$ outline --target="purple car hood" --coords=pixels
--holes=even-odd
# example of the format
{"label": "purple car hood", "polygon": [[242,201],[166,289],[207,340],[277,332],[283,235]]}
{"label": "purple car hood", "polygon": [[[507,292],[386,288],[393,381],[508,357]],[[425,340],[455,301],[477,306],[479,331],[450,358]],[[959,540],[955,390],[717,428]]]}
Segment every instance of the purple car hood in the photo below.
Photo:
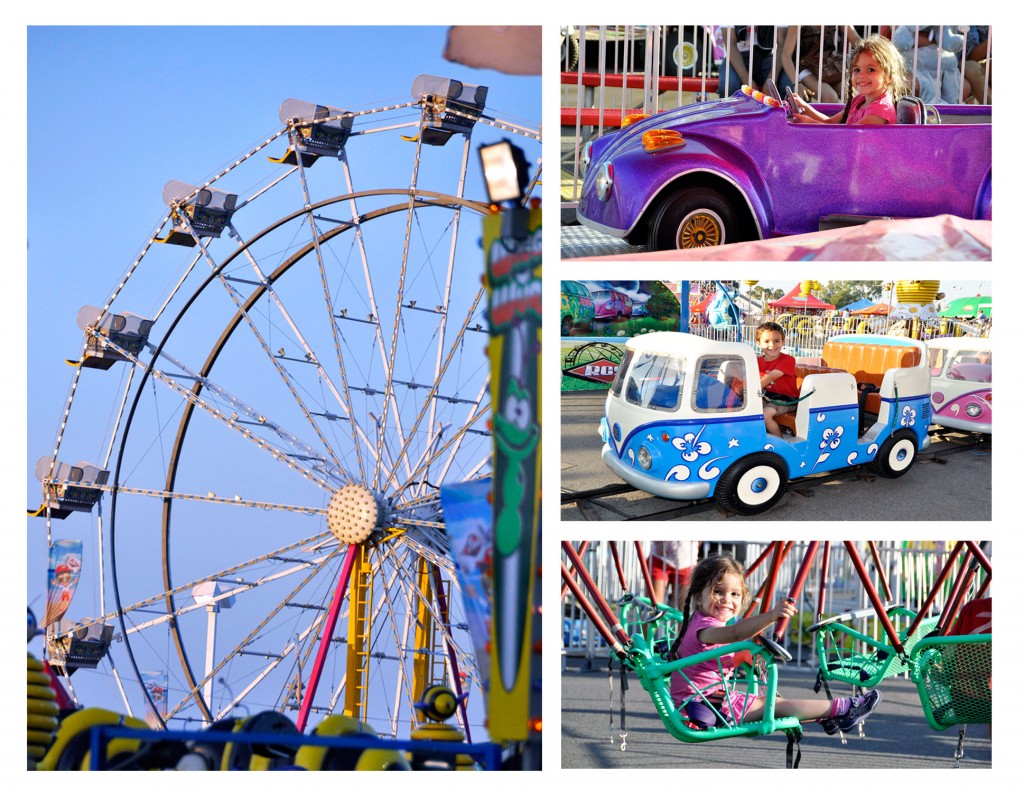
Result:
{"label": "purple car hood", "polygon": [[641,146],[641,136],[648,130],[671,128],[679,130],[683,127],[730,118],[764,114],[771,111],[770,107],[737,92],[733,97],[702,103],[693,104],[657,113],[624,129],[607,134],[595,140],[592,158],[594,164],[607,160],[627,150]]}

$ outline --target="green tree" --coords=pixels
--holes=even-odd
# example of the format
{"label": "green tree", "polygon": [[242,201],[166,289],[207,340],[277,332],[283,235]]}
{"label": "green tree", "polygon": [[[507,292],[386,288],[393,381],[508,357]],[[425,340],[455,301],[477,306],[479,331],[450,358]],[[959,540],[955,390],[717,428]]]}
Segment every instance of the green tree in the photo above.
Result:
{"label": "green tree", "polygon": [[882,299],[882,281],[831,281],[826,283],[821,291],[815,294],[823,301],[833,305],[838,309],[860,300],[867,299],[876,301]]}
{"label": "green tree", "polygon": [[654,282],[652,289],[652,293],[647,305],[649,315],[656,319],[671,318],[680,318],[680,301],[662,282]]}

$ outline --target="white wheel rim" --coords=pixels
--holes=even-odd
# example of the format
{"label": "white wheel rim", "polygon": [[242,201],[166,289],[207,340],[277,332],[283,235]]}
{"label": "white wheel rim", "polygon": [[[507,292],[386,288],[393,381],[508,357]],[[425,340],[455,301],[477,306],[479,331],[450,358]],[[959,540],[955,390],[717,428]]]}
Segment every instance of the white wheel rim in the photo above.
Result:
{"label": "white wheel rim", "polygon": [[916,450],[913,444],[908,440],[902,440],[894,446],[889,453],[888,462],[890,469],[896,472],[903,472],[911,466]]}
{"label": "white wheel rim", "polygon": [[759,465],[744,472],[737,483],[737,498],[747,506],[755,507],[769,502],[777,493],[781,485],[781,479],[777,470],[768,465]]}

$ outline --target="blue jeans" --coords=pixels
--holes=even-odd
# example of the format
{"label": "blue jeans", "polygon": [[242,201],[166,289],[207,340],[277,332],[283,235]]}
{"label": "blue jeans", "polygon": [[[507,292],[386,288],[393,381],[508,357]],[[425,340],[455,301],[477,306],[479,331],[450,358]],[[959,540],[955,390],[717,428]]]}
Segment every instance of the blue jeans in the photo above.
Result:
{"label": "blue jeans", "polygon": [[[723,97],[731,96],[742,87],[742,82],[731,63],[726,58],[719,64],[719,95]],[[755,51],[753,77],[758,86],[763,86],[764,81],[770,76],[772,64],[772,53],[768,52],[762,55],[759,51]],[[781,98],[785,97],[786,88],[795,89],[793,84],[782,69],[781,64],[781,59],[776,57],[776,75],[774,79],[779,90]],[[749,53],[744,53],[744,63],[749,67]],[[726,74],[728,78],[728,90],[726,90]]]}

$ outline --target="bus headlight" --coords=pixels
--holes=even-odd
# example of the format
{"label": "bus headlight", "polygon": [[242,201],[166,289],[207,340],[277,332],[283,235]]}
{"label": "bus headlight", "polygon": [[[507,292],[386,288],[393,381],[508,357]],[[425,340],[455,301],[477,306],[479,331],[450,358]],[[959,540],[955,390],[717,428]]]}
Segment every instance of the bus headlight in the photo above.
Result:
{"label": "bus headlight", "polygon": [[640,466],[645,471],[650,470],[652,463],[652,457],[650,451],[644,446],[639,449],[637,458]]}

